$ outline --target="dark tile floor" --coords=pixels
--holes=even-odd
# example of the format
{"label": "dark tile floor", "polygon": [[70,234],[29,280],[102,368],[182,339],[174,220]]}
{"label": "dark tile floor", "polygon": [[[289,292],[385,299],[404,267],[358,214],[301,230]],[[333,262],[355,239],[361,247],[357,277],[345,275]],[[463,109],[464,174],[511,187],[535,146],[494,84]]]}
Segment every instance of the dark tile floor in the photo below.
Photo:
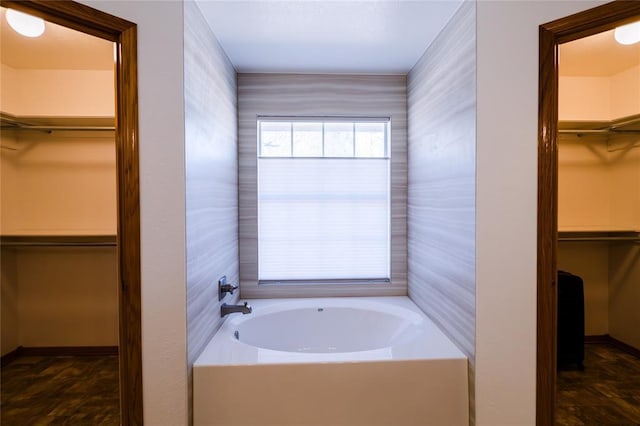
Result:
{"label": "dark tile floor", "polygon": [[54,357],[22,356],[2,366],[1,376],[0,421],[3,426],[25,425],[119,425],[118,356]]}
{"label": "dark tile floor", "polygon": [[640,425],[640,359],[619,350],[607,344],[586,344],[585,350],[584,370],[559,371],[557,385],[556,418],[556,425]]}

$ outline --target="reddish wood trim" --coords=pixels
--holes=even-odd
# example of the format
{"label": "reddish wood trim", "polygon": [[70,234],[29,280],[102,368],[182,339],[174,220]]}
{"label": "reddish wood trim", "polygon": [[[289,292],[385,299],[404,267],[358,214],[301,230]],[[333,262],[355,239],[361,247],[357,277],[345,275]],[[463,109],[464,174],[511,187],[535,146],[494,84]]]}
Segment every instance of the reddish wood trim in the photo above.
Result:
{"label": "reddish wood trim", "polygon": [[560,44],[589,36],[612,29],[623,24],[632,22],[638,19],[638,15],[640,12],[640,3],[636,0],[620,0],[609,3],[556,20],[543,25],[544,28],[552,33],[557,43]]}
{"label": "reddish wood trim", "polygon": [[558,168],[557,164],[558,96],[558,69],[557,50],[559,44],[591,35],[613,28],[618,25],[627,23],[640,16],[640,1],[616,1],[539,26],[539,97],[538,156],[538,207],[537,308],[537,354],[536,425],[554,425],[556,366],[556,321],[557,297],[556,293],[557,247],[557,182]]}
{"label": "reddish wood trim", "polygon": [[121,424],[125,426],[143,424],[141,321],[140,219],[138,142],[137,51],[137,26],[128,21],[72,1],[26,0],[0,0],[2,6],[15,8],[41,17],[51,22],[112,41],[117,43],[118,58],[116,69],[116,135],[118,198],[118,248],[120,292],[119,297],[119,324]]}
{"label": "reddish wood trim", "polygon": [[121,395],[122,400],[127,402],[126,413],[123,409],[121,417],[123,425],[143,425],[143,411],[141,319],[140,210],[139,177],[139,156],[137,56],[137,28],[133,26],[121,33],[118,48],[116,83],[118,88],[116,121],[118,190],[118,243],[119,274],[121,285],[119,309],[119,334],[121,353],[120,360],[121,364],[120,373]]}
{"label": "reddish wood trim", "polygon": [[556,287],[557,195],[557,126],[558,114],[557,47],[551,32],[541,27],[539,33],[540,58],[539,83],[538,190],[538,226],[537,297],[537,379],[536,398],[537,410],[536,421],[537,425],[554,425],[556,378]]}

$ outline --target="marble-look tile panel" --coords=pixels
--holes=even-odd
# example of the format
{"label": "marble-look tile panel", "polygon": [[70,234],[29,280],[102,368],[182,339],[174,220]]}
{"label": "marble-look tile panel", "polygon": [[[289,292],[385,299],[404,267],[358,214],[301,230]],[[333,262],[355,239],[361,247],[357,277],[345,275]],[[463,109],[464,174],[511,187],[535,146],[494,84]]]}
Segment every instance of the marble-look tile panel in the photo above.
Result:
{"label": "marble-look tile panel", "polygon": [[475,265],[476,85],[475,2],[468,1],[464,3],[408,75],[408,154],[409,158],[408,197],[408,292],[410,297],[457,345],[470,358],[471,419],[473,423],[473,397],[475,341]]}
{"label": "marble-look tile panel", "polygon": [[[406,247],[407,154],[406,77],[399,75],[321,75],[299,74],[240,74],[238,78],[239,154],[239,225],[240,279],[243,297],[263,297],[267,295],[311,297],[334,295],[406,295],[407,272]],[[257,119],[259,115],[284,116],[358,116],[391,117],[391,188],[391,244],[392,248],[391,265],[392,284],[388,286],[376,286],[346,285],[334,286],[271,288],[267,294],[257,284],[257,197],[256,192],[257,170]],[[334,292],[328,293],[331,287]]]}
{"label": "marble-look tile panel", "polygon": [[[238,254],[237,139],[237,114],[236,73],[194,1],[184,2],[185,35],[184,44],[185,136],[187,284],[187,327],[189,382],[193,363],[220,326],[222,322],[217,290],[217,280],[225,274],[230,283],[237,283],[239,278]],[[227,295],[225,302],[232,303],[239,297],[237,293],[232,296]]]}

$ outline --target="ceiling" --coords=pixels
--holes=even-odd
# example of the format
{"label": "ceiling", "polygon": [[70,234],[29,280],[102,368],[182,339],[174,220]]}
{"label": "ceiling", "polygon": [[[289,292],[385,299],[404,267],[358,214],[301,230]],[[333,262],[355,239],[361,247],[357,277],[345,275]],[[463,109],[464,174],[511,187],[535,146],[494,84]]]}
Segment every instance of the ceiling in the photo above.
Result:
{"label": "ceiling", "polygon": [[[440,1],[420,0],[369,0],[353,1],[331,0],[196,0],[199,6],[236,69],[240,72],[404,73],[409,71],[460,5],[461,0]],[[0,54],[2,62],[14,68],[43,69],[113,69],[113,43],[48,22],[44,36],[34,39],[20,36],[11,29],[4,18],[6,8],[0,8]],[[560,45],[560,74],[580,76],[608,76],[640,64],[640,43],[626,47],[615,42],[612,30]]]}
{"label": "ceiling", "polygon": [[461,0],[363,0],[359,1],[315,0],[256,0],[250,1],[234,0],[195,0],[223,48],[238,72],[400,73],[405,74],[410,70],[459,7]]}
{"label": "ceiling", "polygon": [[559,74],[565,76],[591,76],[595,77],[610,76],[640,64],[640,43],[625,46],[616,42],[614,38],[614,29],[560,45],[559,60],[560,67]]}
{"label": "ceiling", "polygon": [[0,8],[0,58],[2,63],[16,69],[38,69],[113,70],[114,64],[114,48],[112,42],[89,35],[48,22],[45,23],[45,32],[41,37],[35,38],[24,37],[15,32],[7,23],[5,17],[6,8]]}

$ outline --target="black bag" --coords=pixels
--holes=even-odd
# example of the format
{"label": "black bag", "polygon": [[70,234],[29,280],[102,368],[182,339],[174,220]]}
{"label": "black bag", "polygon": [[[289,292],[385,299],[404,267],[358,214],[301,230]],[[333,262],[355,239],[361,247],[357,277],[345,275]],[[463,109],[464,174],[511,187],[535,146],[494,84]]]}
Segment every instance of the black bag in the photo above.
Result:
{"label": "black bag", "polygon": [[565,368],[572,365],[576,365],[579,369],[583,370],[584,352],[584,296],[583,281],[581,277],[564,271],[558,271],[557,300],[557,360],[558,368]]}

